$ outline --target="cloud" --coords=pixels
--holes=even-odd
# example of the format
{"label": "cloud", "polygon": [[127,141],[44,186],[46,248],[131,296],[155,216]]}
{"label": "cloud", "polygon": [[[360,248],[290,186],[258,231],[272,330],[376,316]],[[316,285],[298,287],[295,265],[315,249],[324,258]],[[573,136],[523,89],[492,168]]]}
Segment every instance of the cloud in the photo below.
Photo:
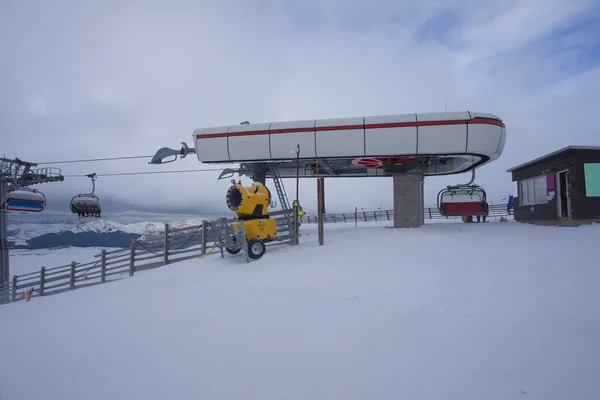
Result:
{"label": "cloud", "polygon": [[[0,7],[0,88],[0,154],[36,162],[152,154],[162,146],[177,148],[182,140],[190,144],[194,128],[254,122],[436,111],[469,110],[491,112],[501,116],[507,124],[507,143],[502,158],[477,171],[477,182],[487,188],[490,198],[498,202],[514,190],[507,168],[570,144],[597,145],[598,114],[594,108],[600,99],[600,8],[595,1],[540,0],[475,2],[471,1],[381,1],[376,3],[330,0],[295,2],[253,0],[245,2],[231,0],[216,2],[177,1],[166,3],[130,1],[96,2],[38,1],[35,8],[22,1],[5,1]],[[98,177],[96,193],[145,207],[200,208],[226,211],[224,197],[228,181],[216,181],[219,171],[200,173]],[[70,175],[208,168],[191,156],[182,161],[162,166],[150,166],[145,159],[90,163],[57,164],[68,177],[65,182],[40,186],[48,196],[68,197],[89,189],[89,180]],[[328,211],[345,211],[357,207],[392,206],[390,178],[327,181]],[[468,176],[426,178],[426,203],[433,204],[438,190],[446,185],[470,180]],[[301,183],[301,200],[308,211],[315,206],[315,181],[307,180]],[[294,188],[292,180],[287,185],[291,197]]]}

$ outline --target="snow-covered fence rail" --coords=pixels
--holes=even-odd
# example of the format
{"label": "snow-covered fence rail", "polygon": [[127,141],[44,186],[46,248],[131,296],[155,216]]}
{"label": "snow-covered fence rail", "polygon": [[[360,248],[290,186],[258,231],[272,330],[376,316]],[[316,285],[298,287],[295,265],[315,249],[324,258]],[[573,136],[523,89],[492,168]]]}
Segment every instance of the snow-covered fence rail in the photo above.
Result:
{"label": "snow-covered fence rail", "polygon": [[[386,220],[389,221],[393,221],[393,210],[383,210],[359,210],[349,213],[332,213],[324,214],[324,222],[327,223],[361,222],[380,221]],[[424,219],[457,219],[462,217],[447,217],[442,215],[437,207],[424,207]],[[495,217],[505,216],[508,214],[506,204],[490,204],[488,219]],[[311,223],[318,223],[318,217],[314,215],[312,216],[308,215],[302,218],[302,222]]]}
{"label": "snow-covered fence rail", "polygon": [[[101,253],[94,256],[97,260],[81,264],[74,261],[69,264],[51,268],[41,267],[40,271],[13,276],[11,283],[0,287],[0,297],[14,301],[22,300],[29,291],[32,297],[48,295],[104,283],[132,276],[137,272],[211,254],[213,250],[220,247],[227,226],[236,220],[232,218],[214,221],[204,221],[199,225],[180,228],[170,228],[168,223],[161,235],[142,240],[133,239],[129,248],[112,250],[102,249]],[[273,241],[266,244],[268,246],[292,242],[292,233],[290,223],[290,218],[293,210],[284,210],[270,213],[270,217],[277,220],[277,235]],[[220,249],[221,255],[225,250]]]}

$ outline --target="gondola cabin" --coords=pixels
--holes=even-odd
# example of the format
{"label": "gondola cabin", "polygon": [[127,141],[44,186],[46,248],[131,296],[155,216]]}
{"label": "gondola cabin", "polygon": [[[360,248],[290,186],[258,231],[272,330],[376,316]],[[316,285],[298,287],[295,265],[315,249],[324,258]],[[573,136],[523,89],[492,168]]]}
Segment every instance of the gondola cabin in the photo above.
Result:
{"label": "gondola cabin", "polygon": [[41,192],[37,192],[21,190],[16,190],[8,193],[6,200],[6,211],[31,213],[32,212],[41,212],[45,209],[46,203],[46,198]]}
{"label": "gondola cabin", "polygon": [[466,216],[487,215],[488,209],[486,198],[486,193],[484,189],[478,186],[467,186],[465,187],[449,187],[439,192],[438,197],[438,207],[442,215],[447,217],[454,216]]}

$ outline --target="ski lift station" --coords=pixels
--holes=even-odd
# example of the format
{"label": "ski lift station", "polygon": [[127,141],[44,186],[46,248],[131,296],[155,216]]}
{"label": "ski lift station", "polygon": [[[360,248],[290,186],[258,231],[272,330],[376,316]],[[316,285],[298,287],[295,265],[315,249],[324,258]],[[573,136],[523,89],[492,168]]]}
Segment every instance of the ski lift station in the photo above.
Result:
{"label": "ski lift station", "polygon": [[497,115],[465,111],[461,112],[423,113],[349,118],[325,119],[250,124],[246,122],[236,125],[194,129],[193,134],[194,149],[183,143],[180,151],[162,147],[151,160],[150,164],[160,164],[174,161],[194,153],[200,162],[208,164],[239,164],[239,169],[225,169],[219,178],[236,173],[247,176],[266,185],[267,176],[273,179],[282,207],[287,208],[288,202],[280,178],[393,177],[394,227],[417,227],[423,225],[423,189],[424,177],[473,172],[472,182],[444,188],[437,197],[440,210],[444,215],[474,215],[486,213],[485,192],[480,186],[473,184],[475,169],[499,158],[504,148],[506,137],[505,124]]}

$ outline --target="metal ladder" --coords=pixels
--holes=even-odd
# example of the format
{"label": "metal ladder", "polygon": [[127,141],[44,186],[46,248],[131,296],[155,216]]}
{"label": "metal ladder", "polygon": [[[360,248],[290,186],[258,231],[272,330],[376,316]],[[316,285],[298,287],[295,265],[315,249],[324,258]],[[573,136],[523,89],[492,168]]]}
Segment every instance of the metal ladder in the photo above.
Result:
{"label": "metal ladder", "polygon": [[276,168],[269,164],[269,167],[274,183],[280,203],[282,210],[286,210],[290,209],[288,198],[284,187],[278,172]]}
{"label": "metal ladder", "polygon": [[[291,209],[287,195],[279,174],[277,169],[271,165],[269,165],[269,169],[271,173],[281,206],[283,210],[289,210]],[[292,218],[292,214],[286,213],[288,227],[292,240],[291,245],[297,245],[297,237],[292,233],[293,229]]]}

